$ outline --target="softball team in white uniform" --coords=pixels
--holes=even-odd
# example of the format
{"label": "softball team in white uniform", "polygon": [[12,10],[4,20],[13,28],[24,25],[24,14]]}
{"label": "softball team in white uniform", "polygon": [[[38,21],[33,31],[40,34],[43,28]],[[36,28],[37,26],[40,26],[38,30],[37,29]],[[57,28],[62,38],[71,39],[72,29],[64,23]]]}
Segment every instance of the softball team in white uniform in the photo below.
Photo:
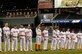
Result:
{"label": "softball team in white uniform", "polygon": [[61,32],[61,36],[60,41],[61,39],[61,46],[60,44],[61,50],[65,50],[65,46],[66,36],[66,32],[62,31]]}
{"label": "softball team in white uniform", "polygon": [[48,29],[47,26],[43,32],[44,42],[43,46],[43,50],[47,50],[48,42]]}
{"label": "softball team in white uniform", "polygon": [[60,34],[60,30],[58,30],[58,27],[56,32],[57,38],[57,48],[59,51],[60,47],[60,37],[61,39]]}
{"label": "softball team in white uniform", "polygon": [[75,34],[73,30],[70,35],[71,36],[71,40],[70,47],[71,49],[75,49]]}
{"label": "softball team in white uniform", "polygon": [[53,29],[52,35],[53,34],[51,45],[51,50],[56,50],[57,42],[57,29]]}
{"label": "softball team in white uniform", "polygon": [[77,34],[77,49],[82,49],[82,34],[80,30],[79,31]]}
{"label": "softball team in white uniform", "polygon": [[25,29],[23,25],[20,25],[21,28],[19,28],[19,32],[20,40],[20,51],[23,51],[23,48],[25,52],[26,50],[25,44],[26,46],[25,41]]}
{"label": "softball team in white uniform", "polygon": [[17,51],[18,47],[18,38],[19,30],[18,30],[16,25],[13,26],[15,27],[11,29],[12,41],[12,51]]}
{"label": "softball team in white uniform", "polygon": [[[29,26],[25,29],[23,25],[21,24],[19,29],[18,30],[16,25],[14,25],[14,27],[10,30],[9,26],[8,28],[8,23],[5,23],[5,26],[3,27],[4,41],[4,51],[8,51],[6,49],[7,48],[6,45],[8,41],[8,50],[9,52],[10,50],[10,33],[11,35],[12,45],[11,49],[13,50],[11,51],[17,51],[18,49],[18,35],[20,38],[20,51],[24,51],[22,50],[27,51],[29,50],[29,44],[30,46],[30,51],[33,51],[32,46],[32,31],[30,25],[27,25]],[[78,32],[76,36],[76,32],[75,34],[74,31],[70,32],[70,29],[67,29],[66,33],[65,30],[60,32],[58,29],[59,28],[53,28],[52,31],[51,47],[51,50],[54,50],[61,49],[59,50],[63,49],[61,50],[68,49],[75,49],[75,40],[77,37],[77,49],[82,49],[82,35],[81,31]],[[41,41],[42,39],[41,40],[42,36],[44,38],[43,43],[44,41],[43,46],[43,50],[47,50],[48,45],[48,41],[49,37],[48,38],[49,34],[48,29],[46,26],[42,33],[40,26],[36,28],[36,41],[35,48],[36,50],[40,50]],[[1,42],[2,38],[1,40],[2,34],[2,30],[0,27],[0,51],[2,51],[1,43],[2,41]]]}
{"label": "softball team in white uniform", "polygon": [[30,51],[33,51],[32,46],[32,31],[30,25],[27,26],[29,27],[25,29],[26,37],[26,51],[28,51],[29,50],[29,46],[30,46]]}
{"label": "softball team in white uniform", "polygon": [[3,27],[4,39],[4,51],[6,51],[6,45],[8,42],[8,51],[10,51],[10,28],[8,27],[8,23],[5,23],[5,26]]}
{"label": "softball team in white uniform", "polygon": [[36,29],[36,41],[35,48],[36,50],[40,50],[41,41],[42,35],[41,29],[42,28],[38,27]]}
{"label": "softball team in white uniform", "polygon": [[70,35],[70,29],[68,28],[66,32],[66,40],[65,49],[70,49],[70,44],[71,40]]}

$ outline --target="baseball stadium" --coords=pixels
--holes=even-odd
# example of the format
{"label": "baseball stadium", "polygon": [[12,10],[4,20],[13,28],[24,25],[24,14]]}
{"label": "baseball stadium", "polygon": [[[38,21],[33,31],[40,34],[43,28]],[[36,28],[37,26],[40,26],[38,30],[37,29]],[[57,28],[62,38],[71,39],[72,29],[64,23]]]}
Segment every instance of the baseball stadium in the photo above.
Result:
{"label": "baseball stadium", "polygon": [[82,54],[82,0],[0,0],[0,54]]}

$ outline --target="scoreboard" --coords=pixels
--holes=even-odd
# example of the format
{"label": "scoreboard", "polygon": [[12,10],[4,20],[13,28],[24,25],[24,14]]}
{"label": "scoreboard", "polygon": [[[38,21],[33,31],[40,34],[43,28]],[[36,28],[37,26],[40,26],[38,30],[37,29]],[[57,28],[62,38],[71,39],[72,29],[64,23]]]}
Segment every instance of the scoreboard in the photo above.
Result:
{"label": "scoreboard", "polygon": [[54,8],[73,8],[78,7],[82,7],[82,0],[54,0]]}

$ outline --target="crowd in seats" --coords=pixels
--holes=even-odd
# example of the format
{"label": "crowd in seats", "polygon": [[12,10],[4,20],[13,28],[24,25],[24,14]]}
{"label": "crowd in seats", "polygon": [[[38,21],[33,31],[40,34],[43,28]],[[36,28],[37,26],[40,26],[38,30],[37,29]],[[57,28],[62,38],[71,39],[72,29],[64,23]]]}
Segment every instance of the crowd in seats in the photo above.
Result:
{"label": "crowd in seats", "polygon": [[82,14],[70,13],[61,13],[57,15],[54,19],[55,20],[61,20],[74,19],[82,19]]}
{"label": "crowd in seats", "polygon": [[6,17],[10,18],[13,17],[24,17],[28,18],[29,17],[33,17],[37,15],[37,14],[36,10],[35,12],[8,12],[6,13]]}
{"label": "crowd in seats", "polygon": [[82,15],[74,14],[70,14],[70,16],[66,19],[82,19]]}
{"label": "crowd in seats", "polygon": [[58,14],[55,18],[56,20],[59,19],[66,19],[66,17],[70,14],[68,13],[60,13],[62,14]]}

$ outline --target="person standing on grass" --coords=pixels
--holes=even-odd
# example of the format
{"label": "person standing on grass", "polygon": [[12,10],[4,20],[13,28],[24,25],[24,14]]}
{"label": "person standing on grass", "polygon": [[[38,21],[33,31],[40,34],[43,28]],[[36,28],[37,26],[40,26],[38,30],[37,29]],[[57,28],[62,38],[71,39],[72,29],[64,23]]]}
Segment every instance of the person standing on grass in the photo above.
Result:
{"label": "person standing on grass", "polygon": [[25,42],[25,29],[23,25],[21,23],[19,30],[20,42],[20,51],[23,51],[23,48],[25,52],[26,51]]}
{"label": "person standing on grass", "polygon": [[56,29],[57,41],[57,48],[59,51],[60,47],[60,31],[58,27]]}
{"label": "person standing on grass", "polygon": [[56,50],[57,42],[57,28],[55,26],[53,29],[52,27],[52,32],[53,30],[52,35],[53,35],[51,45],[51,50]]}
{"label": "person standing on grass", "polygon": [[1,39],[2,35],[2,28],[0,26],[0,51],[2,51],[2,46],[1,48],[2,44],[1,46],[2,42],[2,37]]}
{"label": "person standing on grass", "polygon": [[71,40],[70,47],[72,49],[75,49],[75,34],[73,29],[70,35],[71,36]]}
{"label": "person standing on grass", "polygon": [[32,46],[32,32],[30,24],[29,24],[27,28],[25,29],[26,37],[26,51],[28,51],[29,50],[29,46],[30,46],[30,51],[33,51]]}
{"label": "person standing on grass", "polygon": [[18,38],[19,30],[17,29],[17,25],[14,25],[14,28],[11,29],[12,41],[12,51],[17,51],[18,47]]}
{"label": "person standing on grass", "polygon": [[66,32],[66,40],[65,49],[70,49],[70,44],[71,40],[70,35],[70,29],[68,28]]}
{"label": "person standing on grass", "polygon": [[63,28],[63,30],[61,32],[61,49],[60,50],[64,51],[65,50],[65,46],[66,36],[65,28]]}
{"label": "person standing on grass", "polygon": [[43,31],[43,37],[44,39],[43,50],[47,51],[48,41],[48,28],[46,26],[45,29]]}
{"label": "person standing on grass", "polygon": [[3,28],[4,40],[4,51],[6,51],[7,46],[6,48],[7,41],[8,43],[8,51],[10,51],[10,31],[9,24],[7,23],[5,23],[5,26]]}
{"label": "person standing on grass", "polygon": [[36,51],[40,50],[41,40],[42,35],[41,31],[41,27],[39,25],[36,29],[36,40],[35,49]]}
{"label": "person standing on grass", "polygon": [[82,34],[80,29],[79,32],[77,34],[77,49],[80,50],[82,49]]}

